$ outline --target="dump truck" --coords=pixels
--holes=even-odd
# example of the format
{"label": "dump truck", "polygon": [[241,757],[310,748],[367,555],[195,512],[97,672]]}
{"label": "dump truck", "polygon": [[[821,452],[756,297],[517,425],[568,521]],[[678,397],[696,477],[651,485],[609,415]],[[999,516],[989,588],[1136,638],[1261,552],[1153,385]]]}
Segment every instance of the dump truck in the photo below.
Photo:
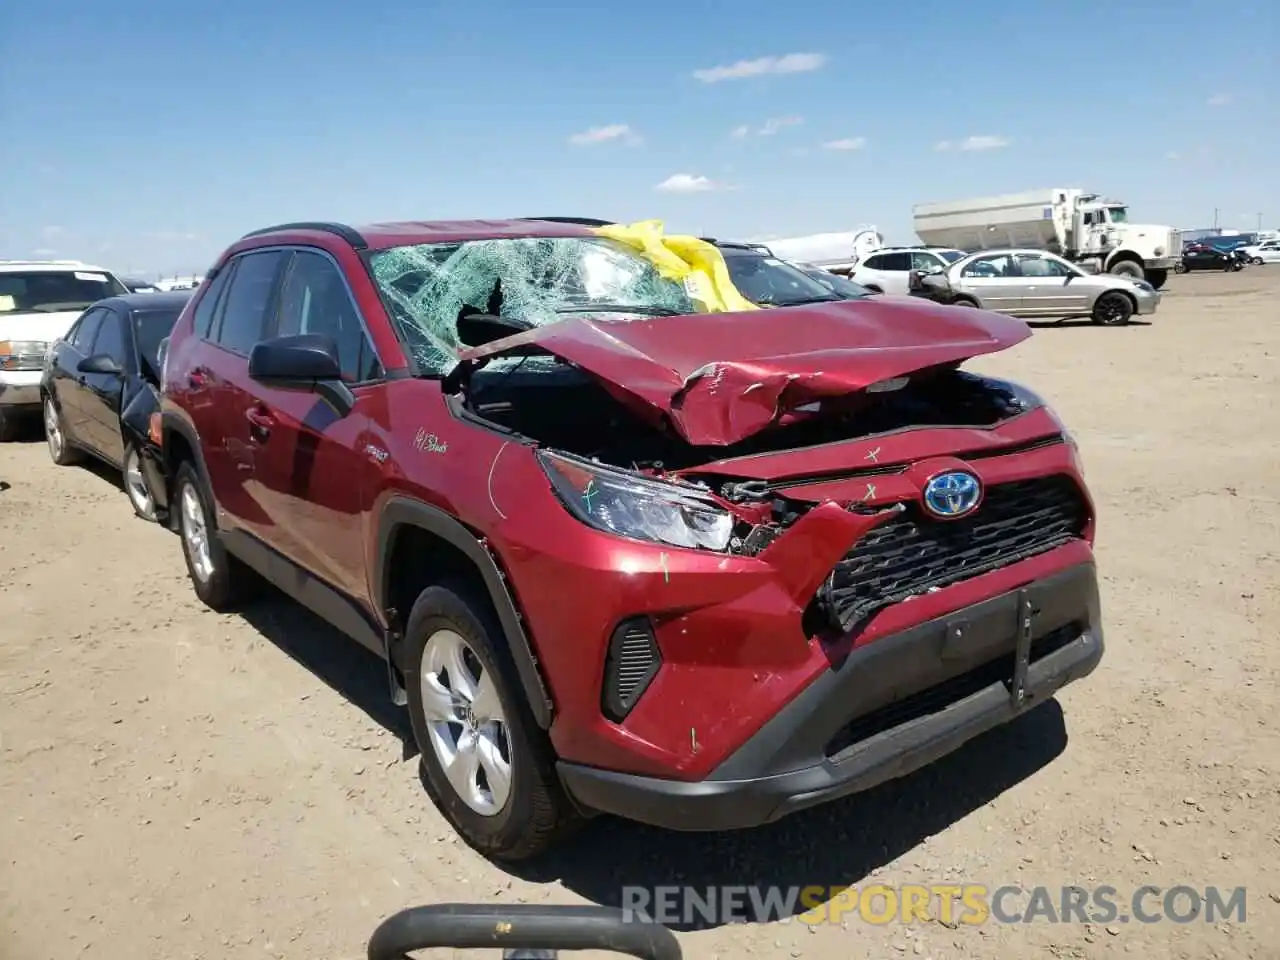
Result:
{"label": "dump truck", "polygon": [[1144,279],[1159,289],[1180,257],[1182,245],[1179,231],[1170,226],[1130,223],[1125,203],[1077,188],[1055,188],[952,202],[925,203],[914,206],[914,229],[923,243],[975,251],[1003,248],[1032,248],[1050,251],[1094,270]]}

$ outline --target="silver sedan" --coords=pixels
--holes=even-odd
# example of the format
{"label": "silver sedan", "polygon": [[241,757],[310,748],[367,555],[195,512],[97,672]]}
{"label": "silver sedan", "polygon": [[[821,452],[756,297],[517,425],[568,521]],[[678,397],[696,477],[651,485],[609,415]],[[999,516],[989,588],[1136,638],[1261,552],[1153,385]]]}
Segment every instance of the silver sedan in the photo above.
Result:
{"label": "silver sedan", "polygon": [[1162,295],[1148,282],[1113,274],[1092,274],[1051,253],[1029,248],[977,252],[953,263],[948,269],[923,278],[921,284],[938,300],[960,306],[976,307],[1027,319],[1063,319],[1087,317],[1102,325],[1127,324],[1133,316],[1149,316],[1156,311]]}

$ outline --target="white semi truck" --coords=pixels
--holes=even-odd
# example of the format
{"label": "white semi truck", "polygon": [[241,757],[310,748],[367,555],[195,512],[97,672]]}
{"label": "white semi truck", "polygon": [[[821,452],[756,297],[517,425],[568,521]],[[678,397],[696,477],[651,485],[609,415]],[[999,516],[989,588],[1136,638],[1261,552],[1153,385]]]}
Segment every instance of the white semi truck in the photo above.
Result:
{"label": "white semi truck", "polygon": [[1104,272],[1144,279],[1159,289],[1181,256],[1182,245],[1179,231],[1169,226],[1130,223],[1124,203],[1076,188],[1056,188],[954,202],[921,204],[914,207],[914,229],[923,243],[973,251],[1000,248],[1032,248],[1046,250]]}
{"label": "white semi truck", "polygon": [[851,231],[824,233],[762,241],[775,256],[788,260],[812,264],[823,268],[833,273],[848,274],[859,261],[884,245],[883,237],[875,226],[864,226]]}

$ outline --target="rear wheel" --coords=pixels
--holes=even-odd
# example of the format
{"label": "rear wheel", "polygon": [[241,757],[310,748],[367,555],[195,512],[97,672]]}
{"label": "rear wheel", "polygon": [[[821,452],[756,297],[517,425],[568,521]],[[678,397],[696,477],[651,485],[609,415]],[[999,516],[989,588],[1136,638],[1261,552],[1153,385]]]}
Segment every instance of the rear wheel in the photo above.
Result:
{"label": "rear wheel", "polygon": [[433,585],[420,592],[406,624],[403,666],[412,725],[421,756],[424,784],[437,807],[468,844],[494,860],[516,861],[534,857],[554,845],[579,819],[559,784],[550,743],[535,722],[519,687],[500,627],[488,604],[462,587]]}
{"label": "rear wheel", "polygon": [[974,301],[967,299],[956,299],[951,305],[959,307],[974,308],[978,308],[979,304]]}
{"label": "rear wheel", "polygon": [[219,612],[233,608],[251,595],[255,585],[252,572],[227,552],[217,536],[211,502],[193,465],[188,461],[181,464],[177,472],[174,485],[174,499],[178,513],[178,528],[187,567],[195,592],[202,602]]}
{"label": "rear wheel", "polygon": [[1177,274],[1184,274],[1189,271],[1187,265],[1183,262],[1178,262],[1174,267],[1174,272]]}
{"label": "rear wheel", "polygon": [[1114,326],[1128,324],[1134,309],[1132,301],[1124,294],[1117,292],[1108,292],[1099,297],[1094,306],[1092,317],[1095,323]]}
{"label": "rear wheel", "polygon": [[136,514],[141,518],[150,522],[155,522],[157,518],[155,501],[144,474],[141,455],[135,444],[129,443],[125,448],[123,463],[123,475],[125,491]]}

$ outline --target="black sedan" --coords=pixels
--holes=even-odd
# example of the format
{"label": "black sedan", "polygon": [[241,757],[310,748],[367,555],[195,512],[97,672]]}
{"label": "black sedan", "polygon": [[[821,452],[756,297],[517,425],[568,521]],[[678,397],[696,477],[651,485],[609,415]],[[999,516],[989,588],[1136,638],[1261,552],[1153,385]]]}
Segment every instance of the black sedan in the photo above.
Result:
{"label": "black sedan", "polygon": [[159,411],[161,369],[166,341],[191,292],[187,291],[179,293],[145,293],[114,297],[97,302],[82,314],[64,337],[53,344],[47,357],[41,384],[46,435],[51,458],[59,465],[74,463],[87,453],[123,471],[125,490],[136,513],[147,521],[159,519],[154,490],[162,490],[165,481],[158,437],[151,421]]}
{"label": "black sedan", "polygon": [[1207,244],[1194,244],[1185,248],[1180,262],[1175,265],[1175,272],[1182,273],[1198,270],[1236,271],[1244,268],[1247,257],[1238,256],[1233,252],[1224,251]]}

